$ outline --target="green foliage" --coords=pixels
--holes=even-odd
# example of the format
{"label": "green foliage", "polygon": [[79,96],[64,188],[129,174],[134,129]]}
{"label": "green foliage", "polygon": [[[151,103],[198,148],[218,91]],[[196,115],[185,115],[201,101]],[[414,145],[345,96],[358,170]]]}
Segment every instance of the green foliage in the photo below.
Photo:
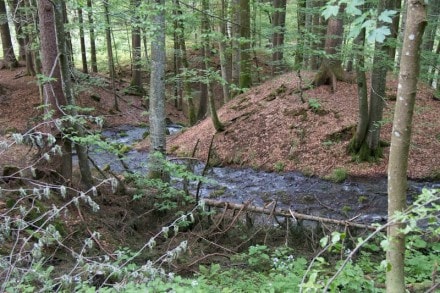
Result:
{"label": "green foliage", "polygon": [[308,100],[308,104],[310,109],[312,109],[312,111],[316,113],[320,111],[322,107],[322,106],[319,101],[320,100],[312,98]]}
{"label": "green foliage", "polygon": [[273,164],[275,165],[273,166],[275,171],[278,172],[283,172],[285,167],[285,166],[284,162],[279,161]]}
{"label": "green foliage", "polygon": [[340,183],[344,181],[347,178],[348,174],[347,170],[344,168],[335,168],[330,175],[326,176],[325,179],[332,181],[336,183]]}

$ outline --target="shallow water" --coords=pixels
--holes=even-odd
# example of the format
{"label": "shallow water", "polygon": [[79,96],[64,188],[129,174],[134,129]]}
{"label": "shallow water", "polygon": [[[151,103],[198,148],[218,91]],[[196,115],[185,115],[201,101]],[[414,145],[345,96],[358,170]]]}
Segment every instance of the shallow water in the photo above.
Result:
{"label": "shallow water", "polygon": [[[201,197],[207,197],[239,203],[250,201],[255,205],[263,206],[275,200],[278,207],[289,208],[300,213],[337,219],[355,219],[354,221],[365,223],[378,222],[385,222],[387,213],[387,185],[386,178],[350,178],[342,183],[335,183],[314,177],[307,177],[302,174],[293,172],[280,172],[282,173],[260,171],[249,168],[213,167],[207,172],[206,176],[216,183],[204,183],[200,191]],[[108,140],[125,144],[130,144],[141,139],[146,128],[124,126],[103,131],[102,133]],[[132,150],[125,154],[124,161],[131,171],[146,172],[146,164],[148,160],[148,152]],[[96,151],[91,152],[92,157],[100,167],[107,164],[116,172],[124,172],[124,167],[115,155]],[[412,201],[413,197],[421,193],[422,187],[435,188],[440,188],[440,182],[418,182],[410,181],[407,196],[408,204]],[[204,164],[199,162],[194,167],[195,174],[201,174]],[[170,133],[180,132],[180,126],[170,126]],[[193,182],[190,187],[191,191],[195,192],[197,183]],[[178,187],[182,184],[175,178],[173,183]]]}

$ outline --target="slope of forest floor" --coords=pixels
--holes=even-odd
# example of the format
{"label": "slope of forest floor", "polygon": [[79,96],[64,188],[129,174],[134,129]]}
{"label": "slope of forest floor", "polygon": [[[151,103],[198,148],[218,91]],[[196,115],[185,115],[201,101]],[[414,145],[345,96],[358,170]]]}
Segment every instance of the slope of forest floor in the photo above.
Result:
{"label": "slope of forest floor", "polygon": [[[218,112],[220,119],[225,126],[225,132],[216,133],[209,117],[179,134],[168,138],[168,149],[170,153],[187,156],[192,153],[196,142],[199,141],[195,157],[206,160],[211,137],[215,135],[213,145],[211,163],[225,165],[245,166],[268,170],[300,171],[310,175],[326,176],[337,168],[343,168],[352,176],[385,176],[387,169],[389,147],[385,147],[383,159],[375,163],[356,163],[347,152],[347,145],[355,129],[358,105],[356,84],[338,83],[337,91],[333,94],[328,86],[323,86],[302,92],[305,103],[302,103],[297,89],[301,86],[299,79],[295,73],[287,73],[253,88],[221,107]],[[432,90],[420,83],[415,108],[408,176],[415,179],[438,177],[440,172],[440,101],[434,99]],[[33,78],[21,75],[23,68],[12,70],[0,70],[0,86],[4,89],[0,96],[0,134],[4,135],[14,131],[23,131],[30,128],[41,111],[37,109],[40,101],[38,89]],[[108,84],[84,88],[83,92],[78,98],[78,103],[82,106],[95,108],[94,115],[102,115],[105,119],[104,127],[129,124],[136,125],[148,123],[147,109],[142,98],[123,94],[125,83],[121,80],[116,84],[119,112],[114,109],[114,97]],[[390,141],[391,126],[397,86],[396,78],[389,75],[381,139],[386,142]],[[185,122],[185,115],[175,109],[171,100],[167,107],[167,117],[174,122]],[[148,139],[138,144],[137,148],[148,148]],[[303,73],[305,77],[301,84],[305,85],[312,75]],[[6,158],[20,161],[16,156]]]}
{"label": "slope of forest floor", "polygon": [[[303,92],[304,104],[297,92],[300,82],[297,74],[289,73],[264,83],[237,97],[222,107],[219,111],[220,120],[226,125],[226,131],[216,134],[210,119],[206,119],[169,140],[169,149],[178,154],[191,154],[198,139],[199,141],[197,157],[206,160],[211,137],[215,135],[213,147],[214,160],[221,164],[247,166],[254,168],[271,170],[298,171],[311,175],[327,176],[336,168],[343,168],[352,176],[386,176],[389,147],[384,148],[384,157],[375,163],[365,162],[361,163],[355,162],[347,151],[347,146],[355,130],[358,114],[357,85],[339,82],[336,93],[332,93],[330,87],[324,86],[308,90]],[[440,101],[434,99],[432,91],[423,84],[419,84],[414,116],[408,175],[414,179],[438,178],[440,171]],[[397,85],[395,76],[389,76],[388,80],[381,139],[385,142],[390,142],[390,137]],[[304,85],[312,75],[308,74],[303,82]]]}

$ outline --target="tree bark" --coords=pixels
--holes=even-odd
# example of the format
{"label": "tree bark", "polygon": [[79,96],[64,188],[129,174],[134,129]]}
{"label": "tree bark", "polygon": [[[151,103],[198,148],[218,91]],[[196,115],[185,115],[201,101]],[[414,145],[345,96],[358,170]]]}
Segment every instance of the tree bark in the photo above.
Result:
{"label": "tree bark", "polygon": [[0,0],[0,31],[2,44],[4,63],[9,68],[14,68],[18,66],[18,62],[15,56],[14,50],[11,37],[6,8],[5,0]]}
{"label": "tree bark", "polygon": [[133,13],[132,30],[132,74],[130,86],[135,94],[142,95],[144,91],[141,80],[141,71],[142,67],[141,58],[141,30],[139,25],[140,21],[139,17],[137,15],[137,11],[139,8],[140,0],[131,0],[131,5]]}
{"label": "tree bark", "polygon": [[[286,7],[286,0],[273,0],[273,6],[274,10],[272,18],[272,26],[273,30],[272,39],[272,74],[278,74],[284,70],[283,50],[284,42],[285,27]],[[295,58],[297,57],[301,59],[301,54],[295,53]],[[298,18],[298,25],[304,18]],[[306,3],[302,0],[301,0],[299,6]],[[298,16],[304,16],[300,13],[298,8]],[[299,60],[300,59],[295,59],[295,65]],[[298,30],[302,29],[299,26]]]}
{"label": "tree bark", "polygon": [[26,18],[25,14],[24,9],[25,5],[26,4],[18,0],[13,0],[9,2],[12,11],[15,29],[15,33],[18,45],[19,45],[18,61],[26,61],[26,38],[24,33],[23,28],[26,24]]}
{"label": "tree bark", "polygon": [[151,48],[151,70],[149,106],[150,136],[150,149],[149,172],[148,176],[151,178],[165,178],[163,167],[160,160],[154,154],[160,153],[164,157],[166,150],[166,144],[165,133],[166,129],[165,120],[165,68],[166,64],[165,45],[165,23],[164,0],[153,0],[157,7],[153,14],[152,21],[156,29],[152,37]]}
{"label": "tree bark", "polygon": [[340,48],[342,43],[342,38],[344,30],[343,27],[343,22],[341,15],[345,8],[345,6],[341,4],[339,11],[339,17],[332,17],[328,20],[326,36],[325,43],[325,52],[328,57],[325,57],[321,64],[320,68],[313,80],[312,85],[316,86],[320,86],[326,84],[330,84],[334,93],[336,90],[336,81],[339,80],[346,81],[344,70],[343,72],[341,57],[339,55]]}
{"label": "tree bark", "polygon": [[[184,99],[187,103],[189,124],[193,125],[197,122],[196,111],[193,99],[191,84],[188,77],[187,70],[189,69],[189,65],[187,55],[186,45],[184,36],[185,28],[183,20],[180,17],[177,23],[177,36],[181,58],[183,68],[180,69],[180,73],[183,77],[183,91]],[[176,13],[181,17],[182,13],[179,0],[174,0],[176,7]]]}
{"label": "tree bark", "polygon": [[81,8],[80,6],[77,10],[78,14],[79,30],[80,43],[81,53],[82,65],[82,69],[83,73],[88,73],[88,68],[87,59],[85,42],[84,33],[83,13]]}
{"label": "tree bark", "polygon": [[[426,8],[424,2],[420,0],[408,0],[407,17],[404,36],[397,93],[397,98],[393,124],[388,172],[388,218],[390,219],[398,212],[403,211],[406,207],[407,173],[408,158],[411,136],[412,120],[417,89],[417,81],[419,73],[420,57],[420,47],[424,30],[426,23]],[[390,242],[387,254],[387,262],[391,265],[391,269],[386,271],[386,289],[387,293],[396,293],[405,292],[404,258],[405,252],[405,235],[399,231],[404,226],[402,222],[395,225],[391,225],[387,231],[387,235]]]}
{"label": "tree bark", "polygon": [[[61,81],[64,95],[69,105],[75,106],[75,101],[70,79],[70,72],[72,71],[71,64],[68,57],[66,40],[65,35],[64,23],[62,20],[64,1],[55,2],[54,12],[57,42],[57,46],[59,54],[59,58]],[[81,177],[81,181],[87,190],[93,186],[93,181],[88,161],[87,147],[79,143],[75,143],[75,147],[77,154]],[[79,137],[83,137],[84,133],[82,126],[75,122],[74,121],[72,126],[76,133],[75,135]],[[70,114],[74,116],[77,116],[77,111],[73,109]]]}
{"label": "tree bark", "polygon": [[[211,119],[216,130],[217,131],[223,131],[224,127],[220,121],[217,114],[213,92],[209,73],[211,69],[211,55],[209,34],[211,33],[210,29],[210,25],[209,21],[208,14],[204,13],[202,17],[202,41],[204,49],[204,67],[205,81],[208,92],[208,96],[209,108]],[[202,0],[202,7],[203,11],[207,12],[209,9],[209,0]]]}
{"label": "tree bark", "polygon": [[227,33],[227,22],[226,18],[228,9],[228,0],[221,0],[221,10],[219,28],[220,33],[219,50],[221,70],[221,73],[223,81],[222,87],[223,93],[223,100],[225,104],[230,100],[231,96],[230,89],[230,84],[232,79],[231,74],[231,67],[232,67],[230,55],[227,51],[228,44],[230,40],[229,39]]}
{"label": "tree bark", "polygon": [[96,73],[98,72],[97,61],[96,51],[95,36],[94,24],[92,8],[92,2],[91,0],[87,0],[88,14],[89,29],[90,41],[91,66],[92,72]]}
{"label": "tree bark", "polygon": [[364,57],[365,51],[364,47],[366,30],[364,27],[361,32],[354,42],[356,47],[356,77],[357,81],[358,101],[359,101],[358,110],[359,113],[358,122],[355,134],[350,144],[351,151],[356,152],[360,147],[365,137],[368,126],[369,113],[368,112],[368,97],[367,82],[365,70],[365,59]]}
{"label": "tree bark", "polygon": [[[306,29],[306,5],[307,5],[305,0],[299,0],[297,3],[297,47],[295,51],[295,68],[297,69],[302,68],[303,63],[304,63],[306,39],[304,37],[304,33]],[[284,5],[284,23],[285,21],[285,11],[286,7]],[[285,5],[287,3],[282,3]],[[278,1],[280,0],[275,0]],[[284,44],[284,39],[283,42]]]}
{"label": "tree bark", "polygon": [[[240,81],[240,63],[241,55],[239,38],[240,40],[240,0],[231,0],[231,15],[232,21],[231,25],[232,39],[232,48],[231,65],[232,63],[231,72],[232,85],[238,86]],[[231,92],[232,97],[238,94],[237,89]]]}
{"label": "tree bark", "polygon": [[251,71],[252,67],[251,54],[251,44],[250,21],[250,0],[240,0],[240,73],[239,86],[241,90],[246,89],[251,87],[252,83],[252,76]]}
{"label": "tree bark", "polygon": [[[373,61],[373,68],[371,80],[370,102],[369,109],[369,122],[366,140],[368,150],[367,150],[365,154],[374,158],[381,156],[380,141],[380,133],[383,116],[383,112],[384,102],[386,98],[386,89],[387,73],[390,68],[390,47],[387,43],[388,39],[383,43],[376,42],[375,47]],[[378,7],[378,16],[385,10],[392,10],[394,7],[394,0],[380,0]],[[379,27],[387,24],[379,20],[376,27]]]}
{"label": "tree bark", "polygon": [[105,22],[106,26],[105,27],[106,43],[107,51],[108,65],[108,69],[111,81],[113,94],[114,96],[114,106],[113,106],[116,111],[119,111],[118,101],[117,99],[115,81],[116,75],[114,62],[113,53],[111,34],[111,28],[109,8],[109,4],[107,0],[103,0],[104,11],[105,17]]}
{"label": "tree bark", "polygon": [[[38,3],[39,28],[40,32],[40,46],[42,62],[42,72],[45,77],[54,78],[43,84],[43,91],[44,103],[47,107],[45,108],[47,113],[53,112],[51,119],[61,118],[64,115],[62,107],[68,104],[62,88],[62,82],[58,58],[54,13],[54,8],[50,0],[39,0]],[[71,142],[63,137],[60,130],[52,122],[50,131],[56,139],[56,143],[61,147],[62,155],[51,160],[51,164],[50,169],[57,170],[59,174],[63,177],[66,182],[72,181],[72,167]]]}

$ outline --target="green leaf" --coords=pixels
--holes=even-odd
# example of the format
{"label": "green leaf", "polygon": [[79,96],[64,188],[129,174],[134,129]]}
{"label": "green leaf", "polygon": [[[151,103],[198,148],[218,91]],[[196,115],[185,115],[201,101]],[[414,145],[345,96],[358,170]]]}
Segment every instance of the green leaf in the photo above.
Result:
{"label": "green leaf", "polygon": [[392,23],[392,18],[397,12],[394,10],[385,10],[378,16],[378,20],[387,23]]}
{"label": "green leaf", "polygon": [[337,15],[339,11],[339,5],[327,5],[323,10],[321,14],[326,20],[333,16],[337,16]]}
{"label": "green leaf", "polygon": [[362,11],[356,6],[360,6],[364,4],[365,3],[364,0],[351,0],[353,1],[348,1],[347,6],[345,10],[345,12],[351,15],[362,15]]}
{"label": "green leaf", "polygon": [[370,32],[368,36],[368,41],[373,42],[383,43],[386,37],[387,36],[391,34],[391,32],[389,28],[385,26],[382,26]]}

